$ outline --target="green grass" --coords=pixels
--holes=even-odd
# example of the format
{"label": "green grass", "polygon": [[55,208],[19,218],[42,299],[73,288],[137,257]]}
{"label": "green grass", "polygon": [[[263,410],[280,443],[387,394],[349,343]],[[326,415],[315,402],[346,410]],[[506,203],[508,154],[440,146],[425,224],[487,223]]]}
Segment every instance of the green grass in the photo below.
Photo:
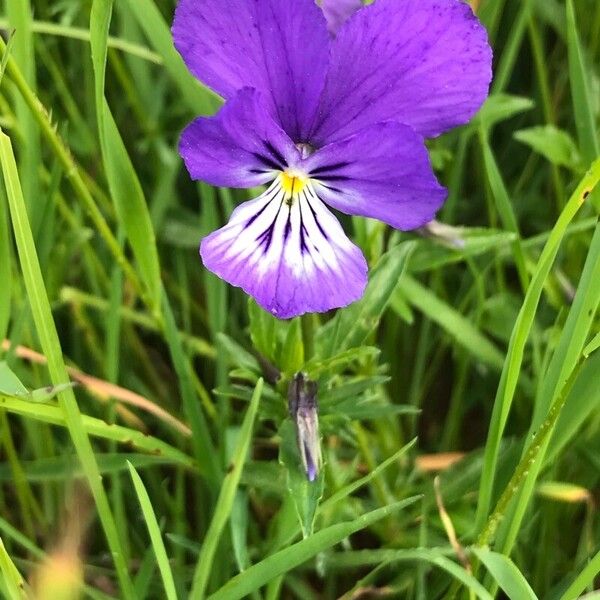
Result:
{"label": "green grass", "polygon": [[[368,593],[419,600],[489,598],[572,600],[600,586],[600,523],[596,508],[600,477],[600,162],[599,152],[600,4],[595,0],[480,0],[478,9],[493,44],[495,78],[491,98],[472,123],[429,143],[438,176],[451,193],[438,219],[451,227],[431,236],[387,231],[382,225],[353,218],[343,222],[370,261],[370,285],[362,301],[336,313],[280,322],[202,268],[196,251],[200,237],[221,224],[248,192],[191,183],[176,149],[180,130],[196,115],[214,113],[221,101],[192,77],[173,47],[169,29],[174,0],[8,0],[0,6],[0,57],[0,596],[8,598],[158,598],[347,599]],[[287,408],[286,386],[299,369],[318,382],[324,472],[313,485],[305,481]],[[436,503],[433,477],[438,476],[444,511]],[[82,376],[77,386],[67,385],[75,367]]]}

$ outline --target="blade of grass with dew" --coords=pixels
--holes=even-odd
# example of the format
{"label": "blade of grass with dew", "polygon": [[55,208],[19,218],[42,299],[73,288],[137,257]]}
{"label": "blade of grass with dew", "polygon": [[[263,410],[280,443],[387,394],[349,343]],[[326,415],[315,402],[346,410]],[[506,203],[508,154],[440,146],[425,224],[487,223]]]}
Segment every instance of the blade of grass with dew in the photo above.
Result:
{"label": "blade of grass with dew", "polygon": [[[48,361],[48,368],[52,382],[56,385],[61,385],[69,380],[62,358],[60,343],[47,296],[22,193],[10,138],[0,131],[0,158],[13,226],[13,230],[30,305],[42,347]],[[111,552],[124,598],[133,598],[133,587],[123,555],[114,519],[97,465],[92,447],[84,427],[78,405],[72,389],[68,388],[59,395],[59,405],[76,450],[82,463]]]}
{"label": "blade of grass with dew", "polygon": [[600,160],[597,160],[583,177],[561,213],[546,243],[536,266],[527,292],[512,333],[494,404],[487,441],[479,493],[476,522],[476,529],[480,531],[483,527],[488,515],[493,495],[494,480],[501,440],[512,404],[522,365],[525,346],[531,330],[543,289],[568,226],[600,179]]}
{"label": "blade of grass with dew", "polygon": [[236,447],[232,455],[236,458],[228,473],[224,478],[214,514],[203,542],[201,553],[195,569],[190,597],[195,598],[203,598],[207,587],[215,555],[222,532],[225,527],[231,512],[247,454],[251,443],[253,430],[263,386],[263,380],[259,379],[253,394],[239,433]]}
{"label": "blade of grass with dew", "polygon": [[127,235],[141,272],[141,278],[148,289],[148,294],[152,301],[155,316],[159,320],[161,285],[160,268],[155,236],[143,191],[105,97],[104,92],[108,32],[112,10],[112,0],[93,0],[90,18],[91,48],[95,79],[95,89],[96,111],[101,151],[107,179],[118,217]]}
{"label": "blade of grass with dew", "polygon": [[493,552],[486,548],[472,548],[471,550],[484,565],[494,578],[500,587],[506,594],[510,600],[538,600],[536,595],[522,573],[521,573],[512,560],[500,553]]}
{"label": "blade of grass with dew", "polygon": [[9,595],[9,600],[26,600],[27,596],[25,589],[25,583],[20,573],[14,564],[7,551],[1,538],[0,541],[0,568],[7,591]]}
{"label": "blade of grass with dew", "polygon": [[[156,456],[162,456],[193,470],[199,470],[202,474],[204,466],[198,464],[189,456],[159,439],[148,435],[143,432],[117,425],[111,425],[102,420],[86,415],[80,415],[83,431],[88,435],[133,446],[137,449],[145,451]],[[12,413],[28,417],[43,422],[60,426],[68,427],[68,420],[64,413],[59,407],[43,404],[39,404],[0,394],[0,407]],[[70,388],[61,395],[74,394]]]}
{"label": "blade of grass with dew", "polygon": [[[560,339],[549,366],[537,398],[528,437],[533,437],[548,413],[553,402],[560,390],[562,383],[569,378],[580,359],[600,302],[600,224],[595,232],[572,306],[562,331]],[[535,484],[543,465],[543,461],[550,439],[541,446],[535,463],[531,465],[522,487],[512,504],[506,518],[499,528],[497,544],[501,551],[509,555],[516,540],[529,503],[535,491]],[[591,402],[593,398],[587,398],[587,402]],[[583,412],[589,412],[585,407]]]}
{"label": "blade of grass with dew", "polygon": [[[546,465],[552,464],[564,448],[573,440],[580,429],[600,406],[600,387],[598,383],[598,373],[600,373],[600,353],[593,351],[599,348],[585,348],[584,357],[590,357],[584,364],[566,403],[551,439],[545,458]],[[600,333],[597,339],[600,343]]]}
{"label": "blade of grass with dew", "polygon": [[157,519],[152,504],[151,500],[141,478],[131,463],[128,461],[128,466],[145,522],[147,526],[154,552],[162,578],[167,600],[177,600],[177,596],[173,576]]}
{"label": "blade of grass with dew", "polygon": [[273,554],[252,566],[242,573],[234,577],[225,585],[209,597],[209,600],[238,600],[258,589],[274,578],[300,565],[318,554],[340,542],[354,533],[368,527],[375,522],[417,502],[422,497],[414,496],[367,513],[352,521],[335,524],[319,531],[297,543]]}

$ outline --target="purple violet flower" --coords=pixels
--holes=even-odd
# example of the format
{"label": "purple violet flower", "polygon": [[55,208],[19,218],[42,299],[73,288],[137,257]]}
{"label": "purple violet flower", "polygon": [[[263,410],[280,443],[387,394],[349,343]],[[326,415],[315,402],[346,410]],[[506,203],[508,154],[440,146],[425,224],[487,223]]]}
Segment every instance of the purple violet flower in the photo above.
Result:
{"label": "purple violet flower", "polygon": [[191,177],[218,186],[245,188],[270,184],[260,197],[237,206],[228,224],[202,240],[200,251],[205,266],[230,284],[241,287],[266,309],[281,319],[345,306],[362,297],[367,280],[367,264],[360,250],[349,240],[328,206],[347,214],[375,218],[403,231],[417,228],[431,221],[447,195],[433,173],[424,141],[469,120],[486,98],[491,78],[491,52],[485,30],[463,0],[379,0],[350,14],[360,3],[349,0],[323,0],[323,10],[312,0],[180,0],[173,24],[174,43],[193,74],[227,101],[215,117],[195,119],[183,132],[179,148]]}

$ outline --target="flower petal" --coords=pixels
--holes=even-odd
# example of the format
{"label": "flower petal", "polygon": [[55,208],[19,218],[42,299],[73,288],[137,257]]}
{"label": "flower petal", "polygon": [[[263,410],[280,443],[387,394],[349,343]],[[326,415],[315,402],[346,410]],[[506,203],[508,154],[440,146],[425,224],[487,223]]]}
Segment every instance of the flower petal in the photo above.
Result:
{"label": "flower petal", "polygon": [[418,133],[426,137],[435,136],[457,125],[466,123],[480,107],[487,95],[491,76],[491,53],[486,32],[467,3],[460,0],[379,0],[361,10],[342,27],[333,41],[329,70],[318,114],[311,136],[311,142],[320,145],[343,138],[369,125],[386,120],[394,120],[410,125]]}
{"label": "flower petal", "polygon": [[326,18],[329,30],[332,35],[335,35],[344,22],[358,10],[363,7],[362,0],[321,0],[321,7]]}
{"label": "flower petal", "polygon": [[228,224],[202,240],[200,252],[206,267],[231,284],[240,287],[255,298],[261,306],[279,318],[289,318],[309,312],[322,312],[349,304],[362,296],[367,280],[367,265],[362,253],[345,235],[339,223],[315,194],[310,183],[306,183],[300,193],[291,198],[279,177],[267,191],[258,198],[237,207]]}
{"label": "flower petal", "polygon": [[302,164],[302,168],[309,174],[320,197],[331,206],[347,214],[371,217],[385,222],[398,229],[407,230],[416,228],[431,220],[446,198],[446,190],[437,182],[422,138],[409,127],[392,121],[370,126],[342,141],[332,143],[320,149]]}
{"label": "flower petal", "polygon": [[294,144],[270,115],[259,92],[251,88],[244,88],[223,106],[216,116],[207,118],[201,117],[192,122],[182,133],[179,149],[192,179],[200,179],[213,185],[246,188],[266,183],[274,180],[274,173],[282,170],[291,162],[295,162],[299,154]]}
{"label": "flower petal", "polygon": [[324,83],[329,53],[329,37],[324,16],[313,0],[179,0],[173,24],[173,34],[176,47],[194,75],[225,98],[229,98],[242,87],[254,87],[264,93],[269,107],[279,119],[281,125],[295,141],[303,141],[313,118]]}

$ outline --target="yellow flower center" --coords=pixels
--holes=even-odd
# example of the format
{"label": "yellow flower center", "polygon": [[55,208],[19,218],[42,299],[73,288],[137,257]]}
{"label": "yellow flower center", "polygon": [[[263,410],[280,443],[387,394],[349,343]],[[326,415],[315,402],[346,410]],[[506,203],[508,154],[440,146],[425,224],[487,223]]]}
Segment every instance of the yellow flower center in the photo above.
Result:
{"label": "yellow flower center", "polygon": [[288,171],[282,172],[280,176],[282,188],[286,195],[286,200],[290,201],[295,199],[301,192],[307,183],[308,179],[305,174],[295,171]]}

